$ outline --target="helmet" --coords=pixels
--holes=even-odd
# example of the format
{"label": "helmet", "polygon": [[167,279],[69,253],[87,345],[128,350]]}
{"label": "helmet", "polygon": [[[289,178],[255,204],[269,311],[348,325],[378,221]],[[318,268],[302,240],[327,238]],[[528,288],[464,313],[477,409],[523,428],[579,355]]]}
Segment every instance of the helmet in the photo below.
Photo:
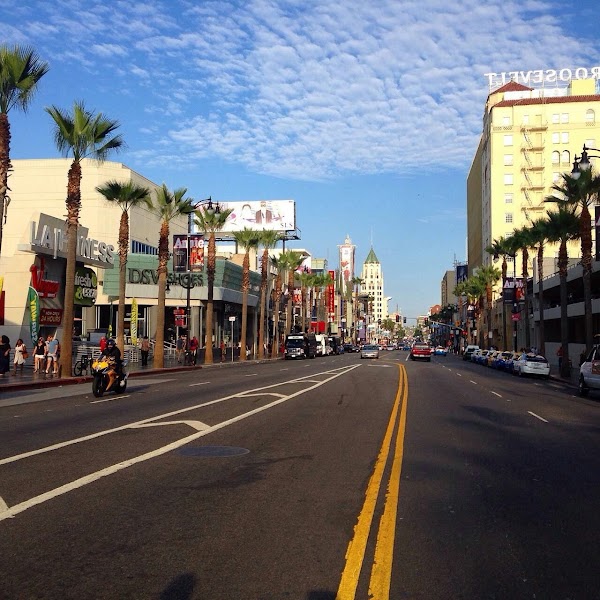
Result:
{"label": "helmet", "polygon": [[115,340],[113,339],[108,339],[107,342],[107,347],[111,348],[115,346]]}

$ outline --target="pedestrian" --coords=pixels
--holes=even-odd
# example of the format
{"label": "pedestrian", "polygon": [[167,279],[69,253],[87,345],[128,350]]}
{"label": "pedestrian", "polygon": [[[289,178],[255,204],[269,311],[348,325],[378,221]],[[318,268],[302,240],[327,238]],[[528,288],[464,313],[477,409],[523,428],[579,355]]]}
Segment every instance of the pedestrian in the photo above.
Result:
{"label": "pedestrian", "polygon": [[22,339],[19,338],[16,343],[15,348],[13,364],[14,364],[14,373],[16,376],[18,367],[20,367],[21,374],[23,373],[23,369],[26,359],[28,355],[26,347]]}
{"label": "pedestrian", "polygon": [[141,354],[142,366],[148,366],[148,359],[150,347],[150,343],[147,335],[142,338],[141,344]]}
{"label": "pedestrian", "polygon": [[197,355],[199,344],[198,340],[196,336],[193,336],[193,337],[190,342],[190,362],[195,366],[197,362]]}
{"label": "pedestrian", "polygon": [[100,352],[102,353],[106,348],[107,343],[107,339],[106,336],[103,336],[100,340],[100,344],[99,342],[100,348]]}
{"label": "pedestrian", "polygon": [[558,362],[559,372],[561,369],[562,365],[563,349],[561,344],[558,349],[556,353],[556,354],[558,358]]}
{"label": "pedestrian", "polygon": [[46,356],[46,374],[51,374],[51,369],[53,370],[53,374],[58,374],[58,363],[57,365],[58,358],[57,354],[59,349],[59,343],[57,339],[55,339],[53,335],[48,335],[47,339]]}
{"label": "pedestrian", "polygon": [[0,377],[4,377],[6,373],[10,372],[9,360],[10,362],[10,354],[11,348],[9,339],[6,335],[2,335],[0,339]]}
{"label": "pedestrian", "polygon": [[45,364],[46,344],[43,337],[41,335],[37,341],[34,351],[34,372],[44,371]]}
{"label": "pedestrian", "polygon": [[225,358],[225,351],[226,349],[224,340],[221,340],[220,346],[221,354],[221,362],[224,362]]}
{"label": "pedestrian", "polygon": [[184,351],[184,342],[183,335],[180,335],[176,342],[176,351],[177,363],[181,363],[183,361]]}

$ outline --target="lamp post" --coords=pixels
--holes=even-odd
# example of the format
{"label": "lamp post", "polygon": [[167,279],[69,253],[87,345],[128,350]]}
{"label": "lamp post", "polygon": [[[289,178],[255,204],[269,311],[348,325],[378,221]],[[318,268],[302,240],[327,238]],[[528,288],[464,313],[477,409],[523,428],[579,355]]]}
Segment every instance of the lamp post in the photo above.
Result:
{"label": "lamp post", "polygon": [[207,205],[205,211],[210,215],[215,214],[219,214],[221,209],[219,203],[213,203],[211,195],[209,198],[196,201],[191,203],[192,211],[188,213],[188,218],[186,248],[187,255],[186,268],[186,327],[187,331],[186,342],[186,356],[189,355],[190,334],[191,326],[191,289],[195,286],[192,279],[191,264],[190,237],[192,233],[193,215],[196,210],[201,206]]}

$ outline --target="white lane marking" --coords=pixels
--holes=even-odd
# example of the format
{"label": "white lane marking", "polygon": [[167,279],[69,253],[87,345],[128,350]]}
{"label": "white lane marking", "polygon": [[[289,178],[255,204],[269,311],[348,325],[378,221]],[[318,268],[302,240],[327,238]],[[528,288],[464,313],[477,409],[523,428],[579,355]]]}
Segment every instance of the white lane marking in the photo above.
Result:
{"label": "white lane marking", "polygon": [[246,374],[245,377],[251,377],[259,375],[256,373],[251,373],[253,374]]}
{"label": "white lane marking", "polygon": [[471,383],[475,385],[477,385],[477,382],[473,381],[474,380],[469,380],[470,382]]}
{"label": "white lane marking", "polygon": [[138,428],[155,427],[169,425],[177,425],[184,424],[189,426],[197,431],[202,431],[208,429],[210,426],[202,422],[195,420],[182,420],[178,421],[166,421],[149,423],[145,423],[133,426],[132,428]]}
{"label": "white lane marking", "polygon": [[[4,511],[0,511],[0,521],[10,518],[28,509],[117,472],[134,465],[168,453],[209,434],[276,406],[319,387],[353,370],[356,366],[340,369],[338,373],[323,381],[265,405],[227,420],[162,447],[131,459],[124,461],[87,475],[78,479],[13,506]],[[190,408],[174,411],[170,414],[176,414],[194,409]],[[229,397],[206,403],[206,405],[222,401],[232,397]],[[0,462],[0,464],[11,461],[17,457],[11,457]],[[282,384],[275,384],[267,387],[274,387]],[[248,389],[248,393],[258,391]],[[153,418],[145,421],[146,423],[157,418]],[[39,452],[25,453],[34,454]]]}
{"label": "white lane marking", "polygon": [[281,368],[280,371],[285,371],[289,370],[289,368]]}
{"label": "white lane marking", "polygon": [[493,391],[491,393],[501,398],[503,397],[500,394]]}
{"label": "white lane marking", "polygon": [[117,396],[112,397],[99,400],[92,401],[90,402],[91,404],[98,403],[108,402],[117,400],[130,397],[132,395],[121,395]]}
{"label": "white lane marking", "polygon": [[8,511],[8,506],[5,502],[1,496],[0,499],[0,514],[6,511]]}
{"label": "white lane marking", "polygon": [[462,374],[457,372],[456,374],[460,377],[462,377]]}
{"label": "white lane marking", "polygon": [[206,385],[210,383],[211,382],[199,382],[201,383],[189,384],[189,387],[199,386],[202,385]]}
{"label": "white lane marking", "polygon": [[546,423],[548,423],[548,421],[542,417],[531,411],[528,411],[529,414],[542,421]]}

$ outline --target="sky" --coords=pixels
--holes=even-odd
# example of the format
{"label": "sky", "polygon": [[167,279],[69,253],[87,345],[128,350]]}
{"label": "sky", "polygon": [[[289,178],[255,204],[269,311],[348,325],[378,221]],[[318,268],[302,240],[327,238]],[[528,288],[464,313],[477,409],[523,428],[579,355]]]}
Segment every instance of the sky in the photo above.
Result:
{"label": "sky", "polygon": [[598,66],[600,58],[596,27],[600,20],[598,0],[343,0],[233,1],[153,0],[149,2],[110,0],[0,0],[0,27],[4,44],[31,45],[50,68],[26,114],[11,111],[11,158],[57,158],[51,119],[43,108],[53,105],[69,111],[76,100],[118,122],[127,148],[111,157],[156,183],[173,188],[185,187],[196,200],[210,196],[217,201],[294,200],[300,240],[286,243],[286,248],[307,249],[314,257],[327,258],[331,269],[338,268],[338,248],[348,235],[356,248],[356,276],[372,246],[382,266],[388,309],[413,319],[440,302],[441,279],[458,262],[466,261],[466,179],[481,133],[484,104],[489,93],[486,73]]}

